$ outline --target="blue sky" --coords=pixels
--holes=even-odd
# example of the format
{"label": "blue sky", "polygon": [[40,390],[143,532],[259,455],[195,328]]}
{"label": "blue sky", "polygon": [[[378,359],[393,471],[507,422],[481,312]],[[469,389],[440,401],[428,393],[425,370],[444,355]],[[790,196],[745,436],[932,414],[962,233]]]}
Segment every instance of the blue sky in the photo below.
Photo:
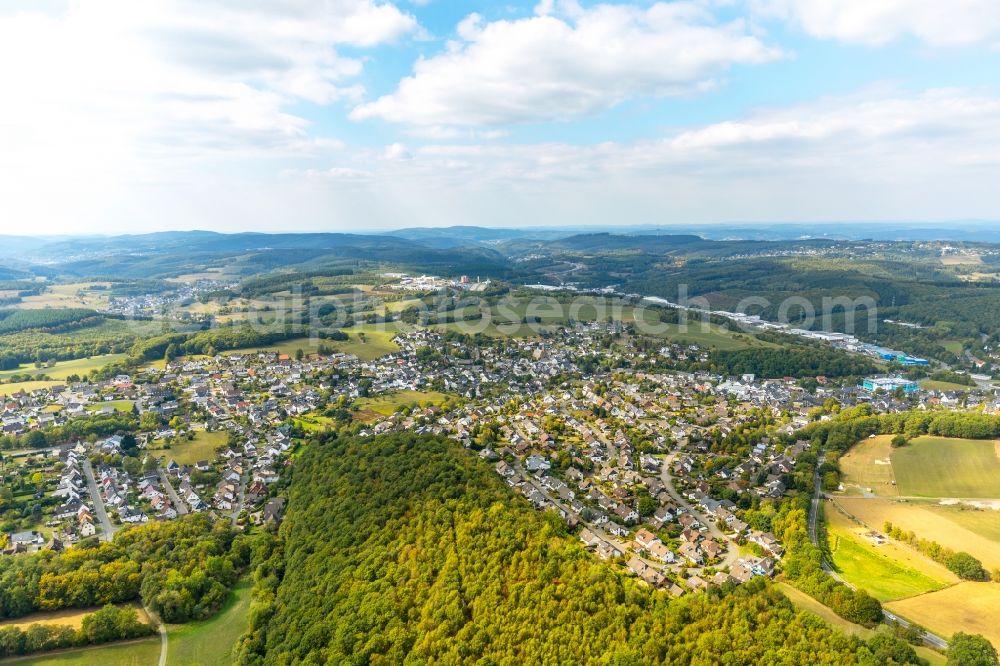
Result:
{"label": "blue sky", "polygon": [[0,146],[0,233],[114,232],[179,228],[360,231],[424,225],[676,224],[757,221],[905,220],[1000,219],[1000,201],[993,194],[1000,167],[1000,4],[992,0],[757,0],[454,2],[439,0],[156,0],[11,0],[0,6]]}

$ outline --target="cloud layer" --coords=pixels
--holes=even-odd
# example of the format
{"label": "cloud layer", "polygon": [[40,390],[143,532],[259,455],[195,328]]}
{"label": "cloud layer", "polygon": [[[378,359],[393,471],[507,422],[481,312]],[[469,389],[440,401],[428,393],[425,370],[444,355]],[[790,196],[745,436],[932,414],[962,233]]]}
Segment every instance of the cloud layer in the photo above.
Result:
{"label": "cloud layer", "polygon": [[1000,3],[992,0],[752,0],[752,5],[759,14],[791,21],[815,37],[872,45],[882,45],[906,37],[913,38],[934,46],[953,46],[983,43],[997,45],[1000,41]]}
{"label": "cloud layer", "polygon": [[658,2],[645,9],[636,6],[603,4],[584,9],[577,2],[540,3],[534,16],[515,20],[486,21],[476,13],[469,16],[458,26],[458,37],[442,54],[416,62],[413,75],[401,81],[396,92],[357,107],[350,116],[357,120],[376,118],[416,125],[497,125],[533,121],[563,120],[613,107],[631,98],[688,94],[714,86],[714,78],[734,64],[760,64],[778,58],[781,52],[748,33],[742,20],[720,23],[698,2]]}

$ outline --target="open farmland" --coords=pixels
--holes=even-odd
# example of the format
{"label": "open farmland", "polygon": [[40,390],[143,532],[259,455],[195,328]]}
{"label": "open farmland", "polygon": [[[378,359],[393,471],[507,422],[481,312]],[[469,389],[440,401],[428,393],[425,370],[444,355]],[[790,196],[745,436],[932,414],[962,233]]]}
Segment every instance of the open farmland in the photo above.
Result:
{"label": "open farmland", "polygon": [[17,368],[9,370],[0,371],[0,381],[15,375],[30,375],[35,376],[42,374],[54,380],[64,380],[71,375],[84,375],[92,371],[120,361],[126,358],[126,354],[110,354],[88,358],[57,362],[49,367],[44,365],[37,367],[33,364],[23,364]]}
{"label": "open farmland", "polygon": [[830,549],[835,567],[848,582],[867,591],[881,601],[900,599],[940,589],[958,581],[955,576],[939,565],[904,546],[890,543],[876,546],[864,535],[868,530],[853,522],[828,503],[824,512],[827,521]]}
{"label": "open farmland", "polygon": [[893,483],[893,470],[891,462],[892,448],[890,444],[892,437],[887,435],[864,439],[849,450],[839,461],[843,476],[843,483],[848,494],[854,494],[886,496],[894,496],[898,494]]}
{"label": "open farmland", "polygon": [[952,550],[964,550],[981,560],[988,569],[1000,566],[1000,541],[995,534],[1000,531],[1000,512],[988,509],[978,510],[956,506],[945,506],[921,502],[905,502],[887,499],[839,498],[837,502],[847,511],[872,528],[880,531],[886,520],[903,529],[915,533],[918,537],[935,541]]}
{"label": "open farmland", "polygon": [[1000,458],[997,454],[997,445],[994,441],[954,439],[934,437],[919,437],[906,446],[892,452],[892,466],[901,496],[977,498],[1000,498]]}
{"label": "open farmland", "polygon": [[939,634],[947,637],[958,631],[982,634],[1000,650],[1000,584],[964,582],[957,585],[935,592],[886,604],[888,609],[922,625]]}

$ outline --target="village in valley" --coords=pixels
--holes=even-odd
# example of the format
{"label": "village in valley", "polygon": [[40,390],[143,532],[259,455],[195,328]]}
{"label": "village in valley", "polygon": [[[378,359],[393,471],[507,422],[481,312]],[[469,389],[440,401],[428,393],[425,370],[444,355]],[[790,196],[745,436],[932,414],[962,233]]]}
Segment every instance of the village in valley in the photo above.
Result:
{"label": "village in valley", "polygon": [[[784,547],[766,527],[747,519],[747,510],[785,495],[802,460],[815,461],[820,452],[794,434],[813,419],[830,417],[832,410],[866,402],[879,411],[906,411],[921,399],[937,405],[949,396],[874,392],[859,386],[822,386],[810,393],[792,379],[759,380],[751,375],[732,377],[676,370],[676,363],[706,358],[705,348],[663,340],[654,348],[640,349],[621,342],[634,332],[618,321],[590,321],[561,326],[540,336],[464,336],[439,327],[396,327],[390,352],[371,359],[307,345],[291,354],[267,349],[178,358],[99,381],[70,382],[11,394],[3,401],[3,433],[9,441],[32,442],[31,434],[84,417],[137,416],[138,431],[70,439],[58,445],[3,451],[9,503],[21,499],[23,518],[6,522],[5,556],[44,549],[63,550],[88,539],[108,540],[121,528],[204,511],[237,527],[274,524],[281,520],[285,500],[279,489],[282,472],[308,433],[333,425],[353,424],[362,437],[403,430],[449,436],[472,449],[537,510],[554,512],[595,556],[673,595],[775,574]],[[20,488],[21,498],[12,497],[10,487]],[[985,397],[963,396],[965,404]]]}

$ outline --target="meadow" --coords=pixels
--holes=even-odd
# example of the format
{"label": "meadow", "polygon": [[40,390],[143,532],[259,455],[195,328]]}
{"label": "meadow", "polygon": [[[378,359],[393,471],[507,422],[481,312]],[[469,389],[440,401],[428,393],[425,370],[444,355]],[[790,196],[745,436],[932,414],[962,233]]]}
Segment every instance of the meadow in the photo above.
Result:
{"label": "meadow", "polygon": [[830,549],[835,567],[845,580],[856,586],[864,589],[881,601],[896,600],[940,589],[958,580],[949,571],[914,552],[903,546],[888,544],[875,546],[863,535],[867,530],[853,523],[829,504],[824,511],[827,522]]}
{"label": "meadow", "polygon": [[228,440],[228,435],[226,431],[216,431],[210,432],[202,430],[194,430],[194,440],[189,441],[182,437],[173,443],[169,449],[161,448],[150,448],[149,450],[153,455],[165,457],[166,461],[173,460],[182,465],[192,465],[202,460],[214,460],[216,456],[215,452],[216,448],[226,444]]}
{"label": "meadow", "polygon": [[71,375],[83,375],[95,370],[99,370],[113,363],[126,359],[126,354],[111,354],[67,361],[58,361],[50,367],[37,367],[33,364],[23,364],[17,368],[0,371],[0,382],[15,375],[27,375],[35,376],[42,374],[54,380],[64,380]]}
{"label": "meadow", "polygon": [[235,587],[228,602],[224,605],[221,611],[209,620],[181,625],[168,625],[168,666],[189,666],[194,663],[203,666],[229,666],[232,662],[231,652],[238,639],[248,629],[251,588],[249,581],[243,581]]}
{"label": "meadow", "polygon": [[842,481],[848,494],[871,494],[881,496],[896,496],[898,492],[893,484],[893,469],[891,463],[892,448],[890,444],[892,436],[884,435],[863,440],[850,449],[839,461],[842,474]]}
{"label": "meadow", "polygon": [[446,394],[434,391],[423,391],[406,390],[368,398],[362,398],[355,401],[355,415],[359,420],[366,421],[374,420],[382,416],[389,416],[396,412],[402,406],[416,406],[426,404],[440,404],[449,398]]}
{"label": "meadow", "polygon": [[[876,635],[877,631],[863,626],[852,623],[836,614],[833,610],[816,600],[812,597],[787,583],[779,582],[777,586],[786,597],[800,610],[817,616],[827,624],[847,634],[866,640]],[[914,646],[919,657],[927,660],[931,666],[945,666],[947,661],[945,656],[926,647]],[[878,631],[886,631],[888,627],[881,627]]]}
{"label": "meadow", "polygon": [[906,446],[892,452],[892,467],[897,483],[899,494],[904,496],[974,498],[1000,498],[1000,459],[995,442],[986,440],[970,440],[933,437],[918,437]]}
{"label": "meadow", "polygon": [[988,569],[1000,567],[1000,510],[964,508],[960,506],[944,506],[927,502],[904,501],[888,499],[868,499],[843,497],[836,500],[844,509],[870,527],[880,531],[887,521],[907,531],[912,531],[920,538],[932,540],[954,550],[964,550],[981,560]]}

